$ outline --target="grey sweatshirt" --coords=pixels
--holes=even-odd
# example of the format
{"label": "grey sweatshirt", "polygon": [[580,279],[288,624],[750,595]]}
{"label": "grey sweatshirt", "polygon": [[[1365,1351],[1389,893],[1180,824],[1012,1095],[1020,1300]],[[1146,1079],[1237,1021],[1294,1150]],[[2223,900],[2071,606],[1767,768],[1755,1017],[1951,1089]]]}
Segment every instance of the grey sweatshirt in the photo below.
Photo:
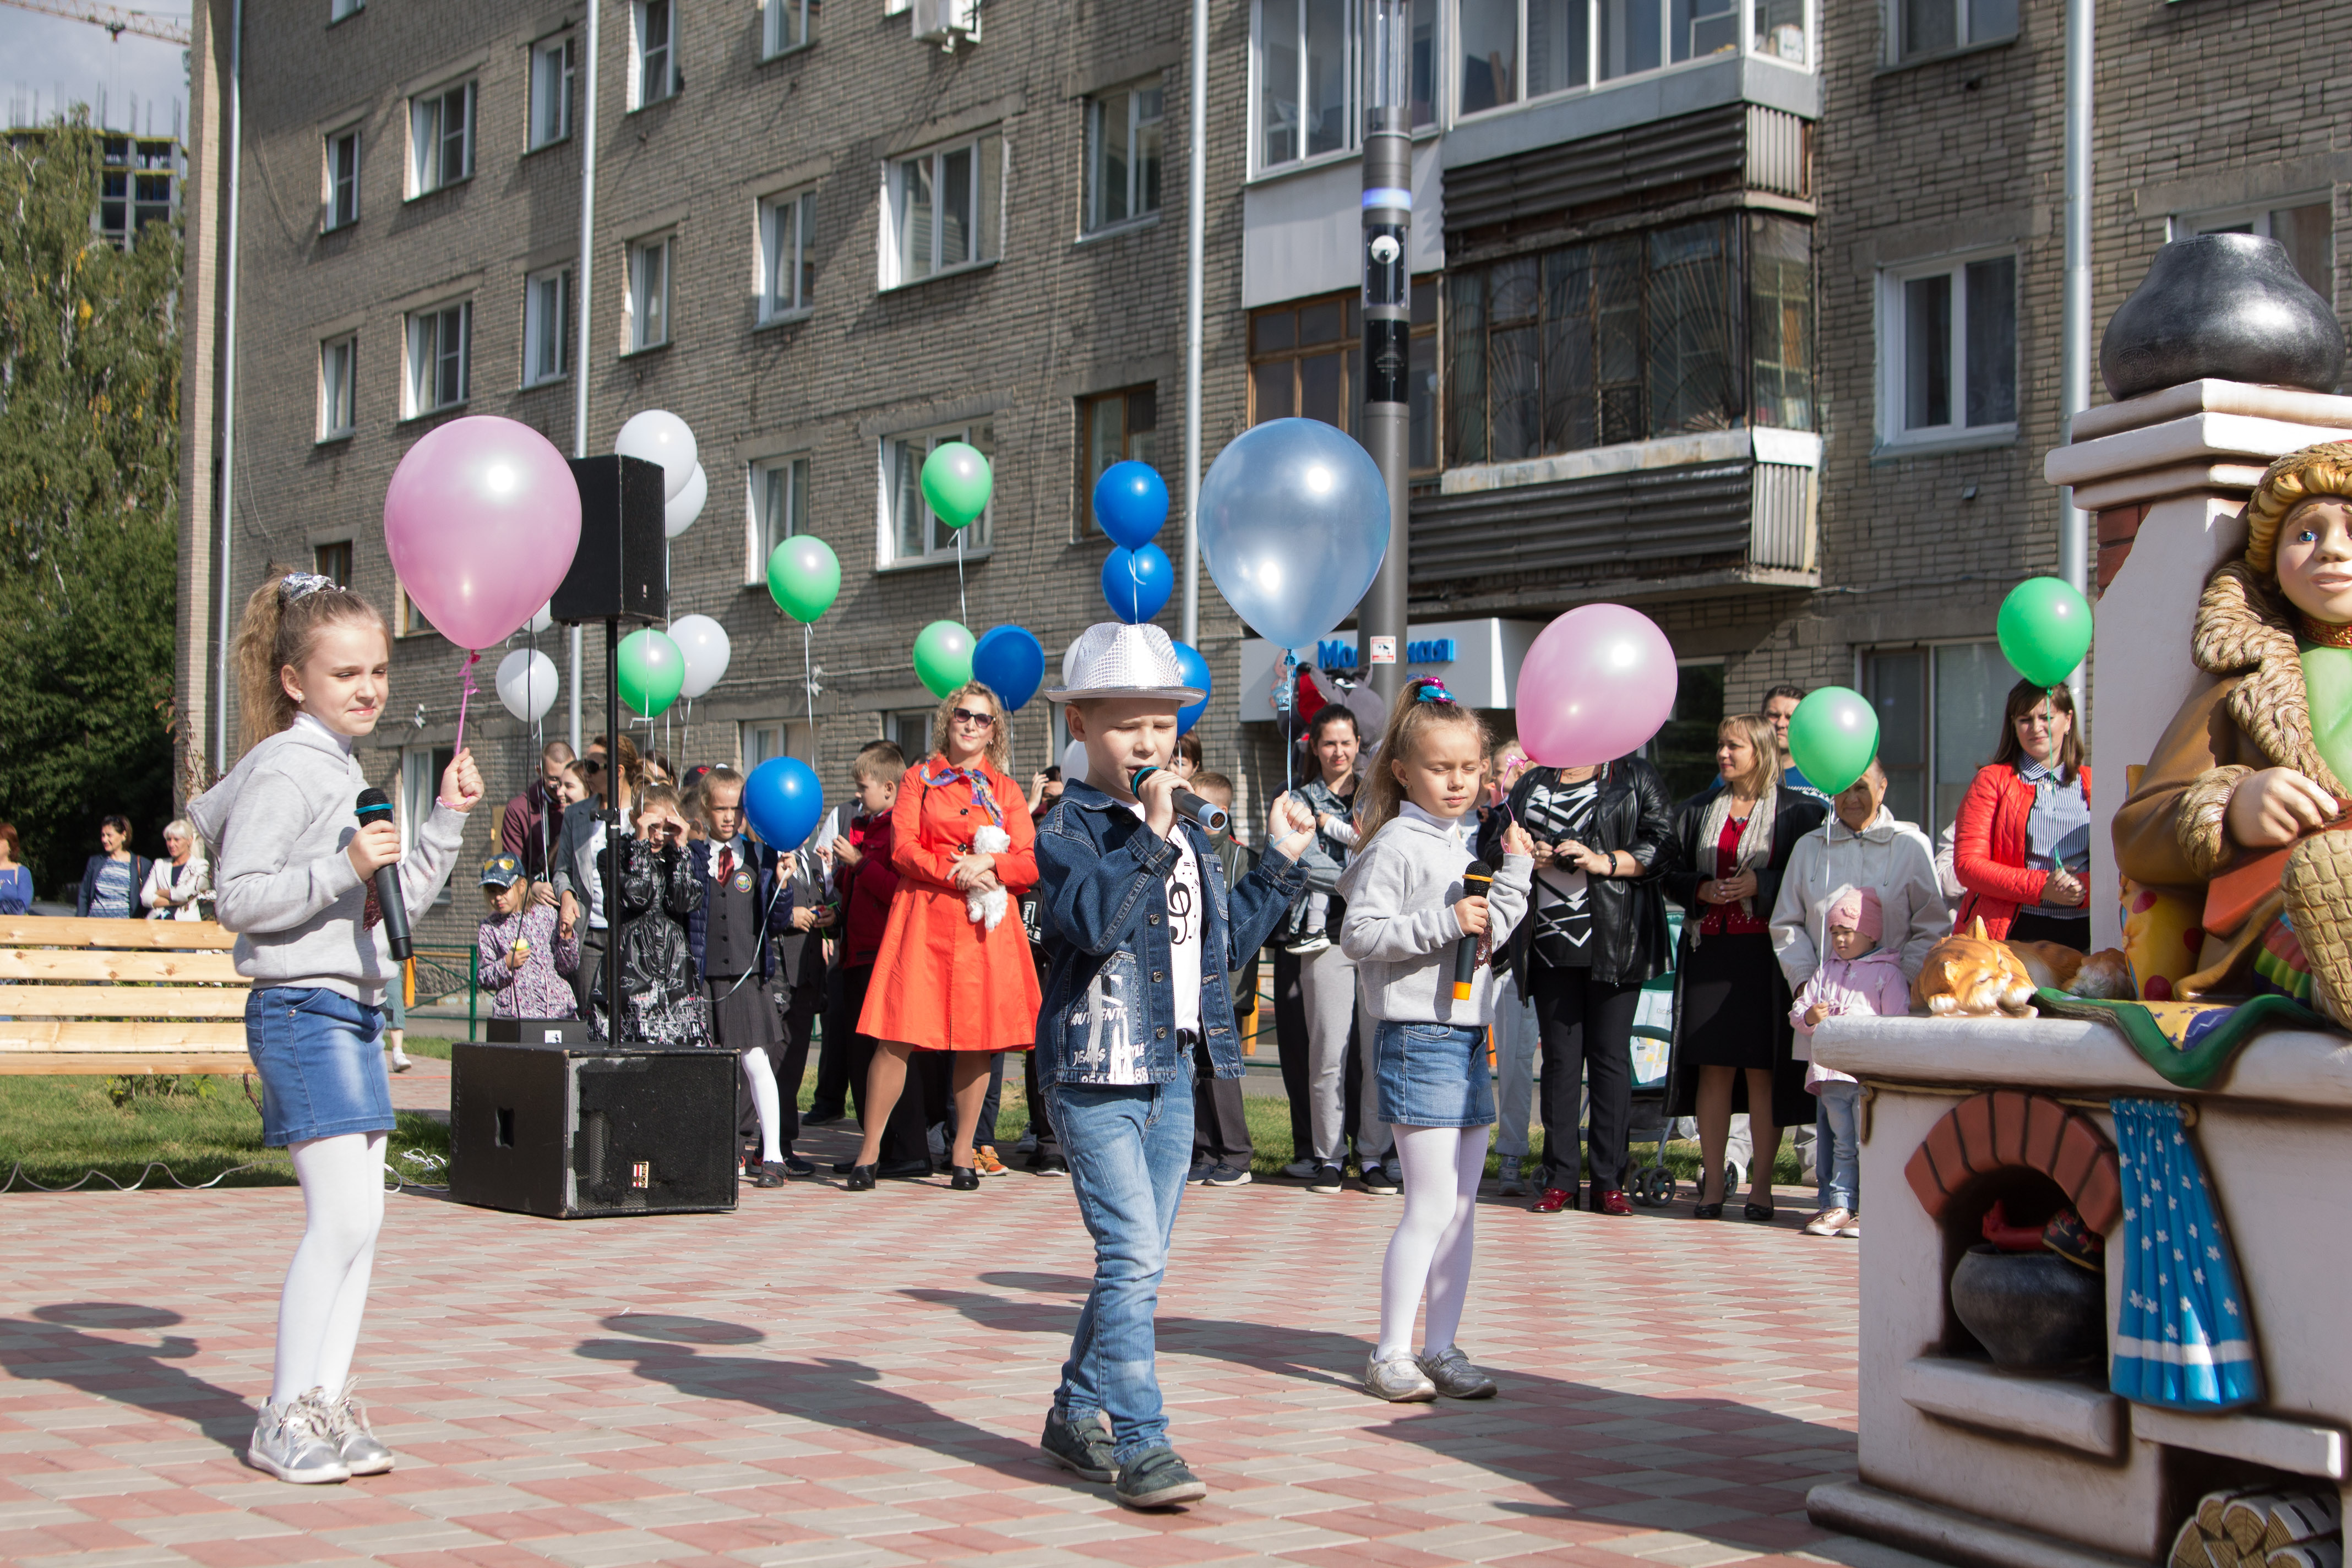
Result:
{"label": "grey sweatshirt", "polygon": [[[253,747],[222,782],[190,804],[189,816],[205,840],[219,847],[214,869],[219,922],[237,935],[234,954],[237,970],[259,986],[322,987],[367,1005],[381,1005],[387,981],[397,973],[382,926],[362,931],[367,889],[344,850],[358,828],[352,806],[368,782],[344,739],[307,715],[299,715],[291,727]],[[398,868],[404,905],[415,915],[436,897],[456,862],[466,816],[437,802]]]}
{"label": "grey sweatshirt", "polygon": [[[1468,819],[1448,825],[1408,804],[1363,847],[1339,879],[1337,891],[1348,905],[1339,946],[1358,965],[1359,992],[1371,1018],[1384,1021],[1433,1023],[1462,1026],[1484,1026],[1494,1019],[1493,970],[1482,963],[1475,973],[1471,997],[1460,1003],[1452,997],[1455,946],[1464,933],[1452,906],[1466,895],[1461,873],[1474,860],[1475,824]],[[1489,951],[1499,951],[1527,910],[1533,863],[1529,856],[1507,855],[1489,890]]]}

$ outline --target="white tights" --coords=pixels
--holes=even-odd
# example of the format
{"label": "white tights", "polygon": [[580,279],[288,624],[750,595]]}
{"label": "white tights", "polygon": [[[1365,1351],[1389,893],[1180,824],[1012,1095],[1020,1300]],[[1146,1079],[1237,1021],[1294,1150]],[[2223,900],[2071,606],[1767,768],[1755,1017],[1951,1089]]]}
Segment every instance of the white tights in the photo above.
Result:
{"label": "white tights", "polygon": [[297,1142],[289,1149],[304,1200],[307,1226],[285,1278],[278,1320],[272,1399],[280,1403],[298,1398],[315,1386],[337,1394],[349,1376],[370,1285],[374,1248],[385,1207],[384,1168],[385,1132],[344,1134]]}
{"label": "white tights", "polygon": [[740,1052],[742,1069],[754,1099],[762,1142],[763,1162],[779,1163],[782,1158],[780,1141],[781,1108],[779,1089],[772,1065],[765,1049],[756,1047]]}
{"label": "white tights", "polygon": [[1377,1353],[1383,1359],[1410,1351],[1416,1312],[1426,1289],[1427,1306],[1423,1354],[1442,1351],[1453,1345],[1465,1301],[1472,1259],[1476,1195],[1484,1173],[1490,1128],[1421,1128],[1394,1123],[1395,1156],[1401,1168],[1403,1212],[1387,1249],[1382,1275],[1381,1329]]}

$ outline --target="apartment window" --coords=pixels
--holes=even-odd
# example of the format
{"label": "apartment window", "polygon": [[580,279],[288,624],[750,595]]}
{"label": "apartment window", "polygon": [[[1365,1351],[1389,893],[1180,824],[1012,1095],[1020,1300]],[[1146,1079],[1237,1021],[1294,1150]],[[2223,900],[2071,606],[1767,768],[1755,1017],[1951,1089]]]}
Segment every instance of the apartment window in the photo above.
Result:
{"label": "apartment window", "polygon": [[356,333],[321,343],[320,365],[320,407],[318,438],[322,441],[349,437],[355,429],[355,377]]}
{"label": "apartment window", "polygon": [[396,637],[433,634],[434,628],[420,608],[405,591],[404,585],[395,582],[394,629]]}
{"label": "apartment window", "polygon": [[999,249],[1003,151],[1002,136],[991,135],[892,162],[887,171],[881,286],[887,288],[911,283],[941,272],[994,259]]}
{"label": "apartment window", "polygon": [[1738,52],[1744,26],[1751,30],[1756,52],[1804,64],[1807,0],[1461,0],[1457,15],[1459,111],[1468,115],[1689,60]]}
{"label": "apartment window", "polygon": [[745,581],[748,584],[764,582],[767,561],[777,546],[789,538],[809,531],[810,458],[802,455],[773,458],[753,464],[751,471],[752,500],[750,545]]}
{"label": "apartment window", "polygon": [[813,231],[815,193],[804,192],[762,203],[761,209],[761,313],[762,320],[773,320],[808,310],[812,306],[814,267],[813,246]]}
{"label": "apartment window", "polygon": [[670,282],[674,237],[666,236],[633,244],[628,250],[628,318],[625,341],[630,353],[659,347],[670,342]]}
{"label": "apartment window", "polygon": [[628,108],[633,110],[668,99],[680,90],[683,85],[677,58],[677,17],[673,0],[634,0],[631,42],[634,67],[628,79],[629,94]]}
{"label": "apartment window", "polygon": [[324,230],[332,231],[357,223],[360,214],[361,131],[356,127],[328,136],[325,145],[326,182]]}
{"label": "apartment window", "polygon": [[570,34],[535,45],[532,50],[530,84],[530,149],[536,150],[568,139],[572,133],[575,77],[574,39]]}
{"label": "apartment window", "polygon": [[2333,213],[2331,200],[2322,193],[2298,202],[2172,217],[2168,239],[2179,239],[2197,234],[2224,232],[2246,233],[2279,240],[2302,279],[2332,307],[2336,297]]}
{"label": "apartment window", "polygon": [[1719,658],[1679,662],[1677,689],[1669,717],[1644,750],[1644,755],[1659,771],[1670,799],[1685,799],[1709,786],[1718,774],[1715,753],[1718,726],[1726,712],[1725,666]]}
{"label": "apartment window", "polygon": [[1894,9],[1895,64],[1968,47],[2015,37],[2019,24],[2019,0],[1889,0]]}
{"label": "apartment window", "polygon": [[[405,748],[401,752],[401,812],[402,843],[404,854],[413,848],[437,800],[441,778],[454,757],[454,748],[434,746]],[[446,880],[432,901],[438,906],[452,900],[451,879]]]}
{"label": "apartment window", "polygon": [[1112,464],[1128,459],[1153,464],[1156,451],[1156,388],[1146,386],[1081,398],[1078,406],[1083,468],[1079,477],[1082,498],[1091,496],[1093,485]]}
{"label": "apartment window", "polygon": [[1880,724],[1879,760],[1888,778],[1887,805],[1897,819],[1919,824],[1932,838],[1952,821],[1978,769],[1990,762],[1999,743],[2007,695],[2019,678],[1992,640],[1865,651],[1863,659],[1864,692],[1876,710]]}
{"label": "apartment window", "polygon": [[314,545],[313,571],[328,578],[338,586],[348,588],[351,584],[352,573],[353,545],[351,540]]}
{"label": "apartment window", "polygon": [[1752,46],[1756,54],[1801,67],[1810,66],[1807,0],[1754,0],[1752,14],[1754,29]]}
{"label": "apartment window", "polygon": [[[1250,333],[1249,423],[1297,416],[1317,418],[1360,435],[1363,380],[1358,292],[1262,310],[1252,313]],[[1413,289],[1409,343],[1409,467],[1421,471],[1436,468],[1439,396],[1436,279]]]}
{"label": "apartment window", "polygon": [[923,463],[934,447],[950,441],[966,441],[992,460],[993,453],[993,422],[892,436],[883,442],[883,502],[885,536],[881,554],[885,563],[907,563],[956,556],[959,534],[966,535],[962,548],[968,552],[987,550],[992,542],[992,505],[963,530],[951,529],[932,512],[922,495],[919,479]]}
{"label": "apartment window", "polygon": [[[815,757],[807,721],[778,719],[743,722],[739,729],[742,768],[747,773],[763,763],[777,757],[794,757],[814,763]],[[795,846],[782,846],[787,850]]]}
{"label": "apartment window", "polygon": [[891,712],[886,716],[886,732],[910,763],[929,756],[931,747],[930,733],[935,710],[927,708]]}
{"label": "apartment window", "polygon": [[362,9],[362,0],[330,0],[330,21],[331,25],[357,13]]}
{"label": "apartment window", "polygon": [[563,378],[569,372],[569,326],[572,311],[570,295],[571,277],[569,269],[556,268],[526,278],[523,386],[530,387]]}
{"label": "apartment window", "polygon": [[469,81],[411,101],[412,161],[410,185],[411,196],[420,196],[467,179],[473,174],[473,125],[476,86]]}
{"label": "apartment window", "polygon": [[770,58],[814,43],[822,0],[764,0],[765,22],[763,33],[765,55]]}
{"label": "apartment window", "polygon": [[469,393],[470,302],[462,302],[410,314],[407,320],[408,374],[407,417],[416,417],[466,403]]}
{"label": "apartment window", "polygon": [[1888,444],[1946,440],[1978,435],[1999,437],[2013,432],[2016,417],[2016,258],[2000,255],[1885,272],[1881,278],[1881,439]]}
{"label": "apartment window", "polygon": [[1085,229],[1093,233],[1157,213],[1160,207],[1163,94],[1157,82],[1127,88],[1086,100]]}
{"label": "apartment window", "polygon": [[1358,6],[1346,0],[1258,0],[1254,56],[1256,164],[1261,170],[1345,150],[1356,144]]}
{"label": "apartment window", "polygon": [[1811,357],[1813,328],[1809,225],[1775,215],[1751,214],[1747,218],[1749,278],[1748,303],[1751,423],[1759,426],[1797,429],[1812,428]]}

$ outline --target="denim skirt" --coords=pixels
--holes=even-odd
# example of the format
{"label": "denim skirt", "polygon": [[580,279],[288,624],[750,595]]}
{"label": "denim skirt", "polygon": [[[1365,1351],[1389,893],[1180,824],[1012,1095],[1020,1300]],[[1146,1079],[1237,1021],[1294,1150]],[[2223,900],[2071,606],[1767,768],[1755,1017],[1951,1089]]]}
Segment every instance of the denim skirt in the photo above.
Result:
{"label": "denim skirt", "polygon": [[275,987],[254,990],[247,1006],[247,1048],[261,1081],[264,1143],[279,1148],[297,1142],[355,1132],[388,1131],[395,1126],[383,1054],[383,1011],[322,988]]}
{"label": "denim skirt", "polygon": [[1429,1023],[1381,1021],[1376,1023],[1378,1107],[1382,1121],[1414,1127],[1472,1127],[1491,1124],[1496,1119],[1485,1028]]}

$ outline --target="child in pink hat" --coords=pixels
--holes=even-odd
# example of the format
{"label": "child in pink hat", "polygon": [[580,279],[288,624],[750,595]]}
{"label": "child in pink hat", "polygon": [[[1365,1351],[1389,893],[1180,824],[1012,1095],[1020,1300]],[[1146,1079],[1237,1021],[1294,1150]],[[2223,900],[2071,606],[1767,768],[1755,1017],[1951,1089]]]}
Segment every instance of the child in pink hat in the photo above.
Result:
{"label": "child in pink hat", "polygon": [[1810,1059],[1812,1032],[1827,1017],[1843,1016],[1905,1016],[1909,1010],[1909,990],[1897,953],[1879,948],[1883,921],[1881,903],[1874,889],[1848,888],[1832,901],[1826,912],[1826,949],[1822,964],[1797,994],[1790,1015],[1795,1029],[1794,1054],[1809,1062],[1806,1085],[1821,1100],[1821,1135],[1815,1154],[1819,1177],[1819,1211],[1803,1228],[1811,1236],[1859,1237],[1857,1114],[1861,1087],[1854,1079]]}

